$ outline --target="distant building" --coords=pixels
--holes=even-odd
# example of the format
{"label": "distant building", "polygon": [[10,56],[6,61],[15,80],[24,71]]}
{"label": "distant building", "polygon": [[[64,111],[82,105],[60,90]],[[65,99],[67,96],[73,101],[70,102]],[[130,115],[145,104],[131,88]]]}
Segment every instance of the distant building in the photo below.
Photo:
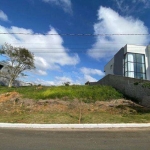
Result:
{"label": "distant building", "polygon": [[[7,64],[2,62],[0,62],[0,73],[1,75],[1,72],[5,73],[5,76],[2,76],[0,75],[0,85],[7,86],[9,82],[9,76],[10,78],[9,73],[9,69],[7,68]],[[28,83],[21,81],[15,80],[13,86],[31,86],[32,84],[33,83]]]}
{"label": "distant building", "polygon": [[150,80],[150,45],[148,46],[143,46],[129,45],[127,44],[117,52],[111,60],[105,65],[104,69],[105,75],[111,74],[113,75],[117,75],[134,78]]}
{"label": "distant building", "polygon": [[0,64],[0,70],[4,67],[2,66],[4,65]]}
{"label": "distant building", "polygon": [[4,69],[6,65],[5,63],[1,62],[0,63],[0,71],[4,70]]}
{"label": "distant building", "polygon": [[6,72],[7,72],[6,67],[5,69],[6,64],[2,62],[0,62],[0,81],[0,85],[7,85],[8,83],[8,79],[6,75],[4,78],[4,75],[3,77],[1,73]]}

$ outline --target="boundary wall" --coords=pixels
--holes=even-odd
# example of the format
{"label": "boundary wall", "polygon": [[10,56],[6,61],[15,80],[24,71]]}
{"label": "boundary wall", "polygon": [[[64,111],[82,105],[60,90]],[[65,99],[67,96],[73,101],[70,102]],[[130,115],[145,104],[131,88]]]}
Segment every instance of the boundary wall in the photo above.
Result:
{"label": "boundary wall", "polygon": [[[126,96],[137,102],[142,105],[148,107],[150,107],[150,81],[148,80],[144,80],[132,78],[120,76],[114,75],[109,75],[111,74],[107,75],[103,78],[97,82],[90,83],[90,85],[106,85],[114,87],[114,88],[122,93]],[[145,84],[149,85],[149,87],[144,87]]]}

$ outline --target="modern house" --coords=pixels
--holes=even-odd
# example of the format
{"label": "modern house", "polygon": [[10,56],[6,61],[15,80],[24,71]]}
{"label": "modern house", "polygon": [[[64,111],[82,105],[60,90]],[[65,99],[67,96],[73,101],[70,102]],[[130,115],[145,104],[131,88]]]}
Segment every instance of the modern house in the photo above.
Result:
{"label": "modern house", "polygon": [[104,69],[105,75],[111,74],[113,75],[117,75],[134,78],[141,79],[150,80],[150,45],[148,46],[143,46],[129,45],[127,44],[119,50],[109,62],[105,65]]}

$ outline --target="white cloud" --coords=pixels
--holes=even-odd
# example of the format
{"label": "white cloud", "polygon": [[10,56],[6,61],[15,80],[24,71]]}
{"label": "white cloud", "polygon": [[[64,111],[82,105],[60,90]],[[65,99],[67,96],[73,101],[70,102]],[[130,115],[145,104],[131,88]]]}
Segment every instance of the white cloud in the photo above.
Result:
{"label": "white cloud", "polygon": [[[101,8],[98,11],[98,22],[94,24],[94,28],[95,34],[148,34],[148,30],[147,28],[141,20],[135,19],[132,17],[125,17],[121,16],[116,12],[110,8],[103,7],[99,7]],[[114,54],[126,44],[146,45],[147,44],[148,44],[150,40],[149,40],[148,36],[139,36],[119,35],[113,36],[107,35],[109,36],[98,36],[96,37],[96,41],[93,45],[91,49],[88,50],[88,54],[92,57],[96,59],[112,57],[113,53]]]}
{"label": "white cloud", "polygon": [[56,85],[54,81],[48,81],[41,79],[36,79],[38,80],[34,81],[34,84],[40,85],[39,84],[43,85],[48,86]]}
{"label": "white cloud", "polygon": [[[46,71],[49,70],[55,70],[60,68],[60,66],[70,65],[74,65],[78,64],[80,60],[77,54],[72,55],[68,53],[69,51],[68,49],[63,46],[63,40],[61,36],[57,35],[42,35],[34,34],[34,32],[30,29],[19,28],[17,27],[6,28],[2,26],[0,26],[0,32],[9,33],[26,33],[33,34],[33,35],[11,34],[1,34],[0,37],[0,45],[4,44],[5,42],[18,47],[18,46],[27,48],[28,49],[35,54],[35,63],[37,70],[41,70],[37,72],[42,75],[46,75]],[[54,28],[51,28],[48,34],[58,34]]]}
{"label": "white cloud", "polygon": [[125,0],[114,0],[116,3],[119,9],[121,10],[122,5],[124,1]]}
{"label": "white cloud", "polygon": [[101,70],[89,68],[84,67],[80,69],[82,73],[86,74],[90,74],[95,75],[103,76],[104,74]]}
{"label": "white cloud", "polygon": [[128,14],[128,15],[132,13],[142,12],[144,10],[142,9],[146,9],[150,8],[150,1],[148,0],[132,0],[128,1],[124,0],[113,0],[116,4],[117,8],[122,12]]}
{"label": "white cloud", "polygon": [[65,82],[70,82],[71,85],[76,84],[74,85],[78,85],[81,83],[77,82],[74,82],[71,78],[64,76],[60,77],[58,76],[57,75],[53,81],[52,81],[40,79],[38,79],[33,83],[38,84],[50,86],[55,86],[64,85]]}
{"label": "white cloud", "polygon": [[104,76],[104,74],[101,70],[89,68],[84,67],[80,69],[81,72],[84,76],[85,83],[86,81],[95,82],[98,80],[94,78],[90,75],[95,75]]}
{"label": "white cloud", "polygon": [[42,75],[47,75],[47,72],[42,70],[37,70],[37,74]]}
{"label": "white cloud", "polygon": [[96,79],[89,75],[84,75],[85,82],[86,81],[93,82],[97,82],[97,79]]}
{"label": "white cloud", "polygon": [[7,16],[1,9],[0,11],[0,20],[5,21],[9,21]]}
{"label": "white cloud", "polygon": [[74,83],[73,82],[73,80],[71,78],[63,76],[64,77],[55,77],[56,81],[57,79],[57,84],[61,85],[62,84],[66,82]]}
{"label": "white cloud", "polygon": [[41,1],[45,2],[56,5],[60,7],[66,12],[68,13],[72,13],[72,5],[71,0],[43,0]]}
{"label": "white cloud", "polygon": [[[143,4],[144,6],[144,8],[149,8],[150,6],[150,1],[148,0],[131,0],[131,2],[137,5],[138,4]],[[126,0],[124,0],[124,1],[125,1]]]}

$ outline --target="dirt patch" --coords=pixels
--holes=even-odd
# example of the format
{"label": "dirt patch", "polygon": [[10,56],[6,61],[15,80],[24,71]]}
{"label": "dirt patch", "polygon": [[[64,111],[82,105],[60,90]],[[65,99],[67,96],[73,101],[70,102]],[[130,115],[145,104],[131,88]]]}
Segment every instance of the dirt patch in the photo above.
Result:
{"label": "dirt patch", "polygon": [[0,112],[7,112],[11,113],[18,112],[46,112],[51,113],[49,112],[56,113],[54,112],[61,113],[73,113],[75,114],[81,112],[79,113],[85,114],[97,112],[106,112],[112,114],[135,114],[140,111],[147,111],[146,108],[143,107],[129,100],[122,99],[106,101],[98,101],[94,103],[86,103],[81,101],[77,99],[75,99],[72,101],[67,101],[60,99],[56,99],[40,100],[36,101],[36,100],[22,98],[17,92],[8,92],[10,93],[2,94],[0,96]]}
{"label": "dirt patch", "polygon": [[106,107],[111,108],[115,107],[114,108],[121,106],[135,107],[139,107],[142,108],[144,107],[130,100],[121,99],[117,99],[117,100],[103,101],[99,101],[95,102],[95,105],[100,107],[103,108],[104,107],[105,108]]}
{"label": "dirt patch", "polygon": [[19,93],[15,92],[7,92],[9,93],[1,94],[0,97],[0,103],[2,103],[8,101],[12,101],[18,99],[20,97]]}
{"label": "dirt patch", "polygon": [[[140,122],[140,116],[141,118],[141,122],[149,122],[150,118],[148,114],[150,113],[150,109],[141,106],[129,100],[122,99],[106,101],[98,101],[94,103],[86,103],[80,100],[76,99],[69,101],[61,99],[36,100],[24,98],[16,92],[8,92],[10,93],[2,94],[0,96],[0,122],[4,122],[25,123],[108,123],[115,122],[113,123],[120,122],[135,122],[135,120],[133,120],[133,115],[134,117],[139,116],[136,118],[136,122]],[[142,117],[141,113],[145,115]]]}

